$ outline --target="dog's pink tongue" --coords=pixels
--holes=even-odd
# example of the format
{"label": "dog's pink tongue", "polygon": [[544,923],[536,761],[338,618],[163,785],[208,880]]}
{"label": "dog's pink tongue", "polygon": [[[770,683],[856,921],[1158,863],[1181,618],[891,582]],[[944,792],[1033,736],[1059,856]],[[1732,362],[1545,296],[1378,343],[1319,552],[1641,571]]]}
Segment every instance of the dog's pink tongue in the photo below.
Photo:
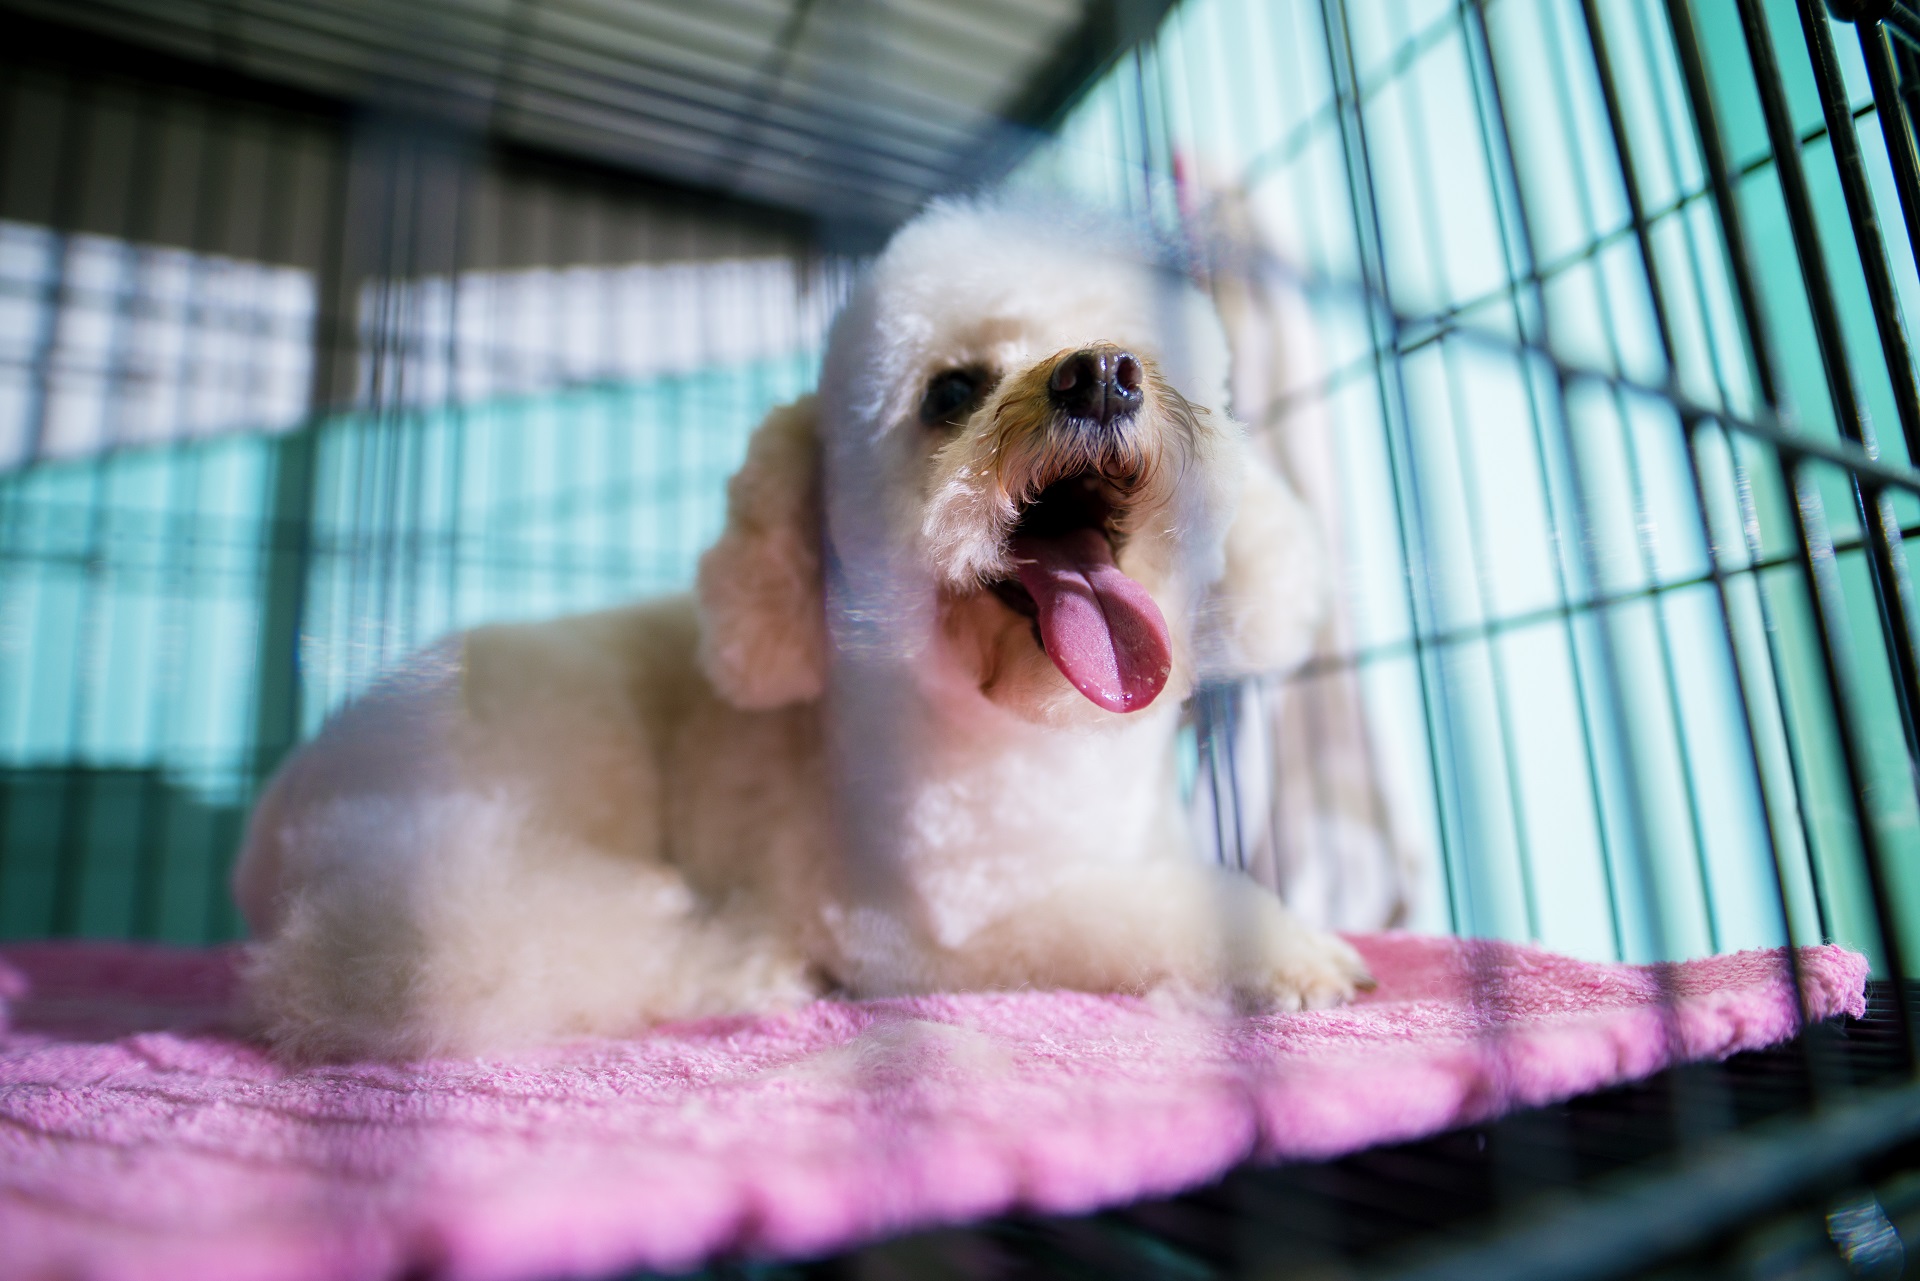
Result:
{"label": "dog's pink tongue", "polygon": [[1126,713],[1149,706],[1163,689],[1171,668],[1170,637],[1163,616],[1145,589],[1117,568],[1106,536],[1089,527],[1050,537],[1019,536],[1012,545],[1021,582],[1038,606],[1038,621],[1046,653],[1071,683],[1093,702],[1110,711]]}

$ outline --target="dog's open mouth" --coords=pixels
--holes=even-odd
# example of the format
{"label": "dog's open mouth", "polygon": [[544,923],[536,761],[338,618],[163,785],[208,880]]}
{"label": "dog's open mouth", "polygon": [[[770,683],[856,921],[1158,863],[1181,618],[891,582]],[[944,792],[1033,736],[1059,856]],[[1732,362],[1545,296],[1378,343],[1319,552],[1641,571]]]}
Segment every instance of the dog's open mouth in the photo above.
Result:
{"label": "dog's open mouth", "polygon": [[1171,644],[1166,621],[1146,589],[1122,572],[1115,563],[1119,503],[1113,487],[1095,472],[1085,472],[1054,482],[1023,507],[1009,546],[1017,566],[1017,578],[997,581],[992,588],[1011,607],[1035,620],[1041,645],[1055,665],[1082,694],[1106,710],[1125,713],[1149,706],[1164,688],[1171,669]]}

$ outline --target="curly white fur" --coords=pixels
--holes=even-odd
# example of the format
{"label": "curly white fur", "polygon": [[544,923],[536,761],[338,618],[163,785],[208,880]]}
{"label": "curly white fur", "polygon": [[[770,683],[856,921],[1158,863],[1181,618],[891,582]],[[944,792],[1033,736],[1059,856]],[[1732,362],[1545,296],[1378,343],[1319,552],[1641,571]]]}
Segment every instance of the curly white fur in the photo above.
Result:
{"label": "curly white fur", "polygon": [[[426,652],[339,716],[279,774],[256,811],[236,875],[236,893],[256,933],[248,990],[269,1036],[297,1057],[462,1055],[581,1035],[627,1033],[659,1019],[774,1008],[835,988],[862,994],[1030,986],[1175,993],[1286,1008],[1343,1000],[1365,976],[1349,947],[1294,922],[1269,892],[1193,857],[1174,778],[1178,705],[1197,677],[1295,664],[1311,645],[1325,590],[1311,521],[1225,413],[1226,346],[1208,303],[1185,282],[1109,241],[989,204],[950,204],[899,233],[836,325],[819,394],[770,415],[730,488],[727,530],[702,563],[697,594],[552,623],[477,629]],[[1100,462],[1062,434],[1044,391],[1053,362],[1094,342],[1135,352],[1149,373],[1143,408],[1120,435],[1138,465],[1123,478],[1110,522],[1117,567],[1147,591],[1170,625],[1172,670],[1153,704],[1122,716],[1080,696],[1003,593],[1013,525],[1055,473]],[[918,410],[930,378],[959,367],[977,372],[984,392],[952,422],[930,427]]]}

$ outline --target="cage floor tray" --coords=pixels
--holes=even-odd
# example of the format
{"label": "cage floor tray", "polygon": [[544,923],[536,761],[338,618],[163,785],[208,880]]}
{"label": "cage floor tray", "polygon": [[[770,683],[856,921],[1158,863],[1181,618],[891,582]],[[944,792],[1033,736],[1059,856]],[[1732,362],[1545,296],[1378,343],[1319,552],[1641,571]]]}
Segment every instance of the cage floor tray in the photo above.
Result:
{"label": "cage floor tray", "polygon": [[[1355,937],[1381,985],[1361,1003],[1340,1010],[1217,1021],[1130,998],[1040,991],[814,1005],[788,1015],[674,1025],[633,1040],[588,1042],[512,1061],[286,1068],[223,1029],[237,952],[106,944],[36,944],[0,949],[0,986],[11,1016],[0,1046],[0,1277],[283,1278],[292,1281],[426,1274],[493,1281],[688,1266],[716,1254],[805,1255],[907,1228],[1020,1208],[1067,1213],[1202,1183],[1241,1160],[1321,1157],[1425,1134],[1648,1074],[1676,1061],[1723,1056],[1793,1036],[1801,1017],[1785,952],[1750,952],[1652,968],[1588,963],[1508,944],[1393,934]],[[1799,952],[1801,992],[1811,1018],[1864,1012],[1865,960],[1835,947]]]}

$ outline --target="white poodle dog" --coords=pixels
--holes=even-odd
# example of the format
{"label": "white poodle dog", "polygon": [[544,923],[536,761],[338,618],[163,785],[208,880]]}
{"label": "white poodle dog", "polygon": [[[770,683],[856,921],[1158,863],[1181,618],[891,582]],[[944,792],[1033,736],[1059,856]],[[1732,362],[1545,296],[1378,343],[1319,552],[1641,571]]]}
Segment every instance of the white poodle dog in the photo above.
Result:
{"label": "white poodle dog", "polygon": [[940,206],[897,233],[834,326],[819,393],[769,415],[730,486],[726,530],[701,563],[696,593],[558,622],[480,628],[428,650],[340,714],[279,773],[255,812],[234,882],[254,933],[249,994],[272,1041],[295,1057],[459,1055],[586,1035],[622,1035],[664,1019],[778,1008],[834,989],[860,995],[1029,987],[1159,993],[1237,1008],[1293,1009],[1341,1002],[1369,980],[1353,949],[1292,919],[1272,892],[1195,856],[1177,786],[1178,708],[1197,678],[1288,667],[1304,657],[1322,612],[1324,568],[1307,514],[1226,413],[1227,347],[1210,304],[1189,282],[1117,239],[987,202]]}

